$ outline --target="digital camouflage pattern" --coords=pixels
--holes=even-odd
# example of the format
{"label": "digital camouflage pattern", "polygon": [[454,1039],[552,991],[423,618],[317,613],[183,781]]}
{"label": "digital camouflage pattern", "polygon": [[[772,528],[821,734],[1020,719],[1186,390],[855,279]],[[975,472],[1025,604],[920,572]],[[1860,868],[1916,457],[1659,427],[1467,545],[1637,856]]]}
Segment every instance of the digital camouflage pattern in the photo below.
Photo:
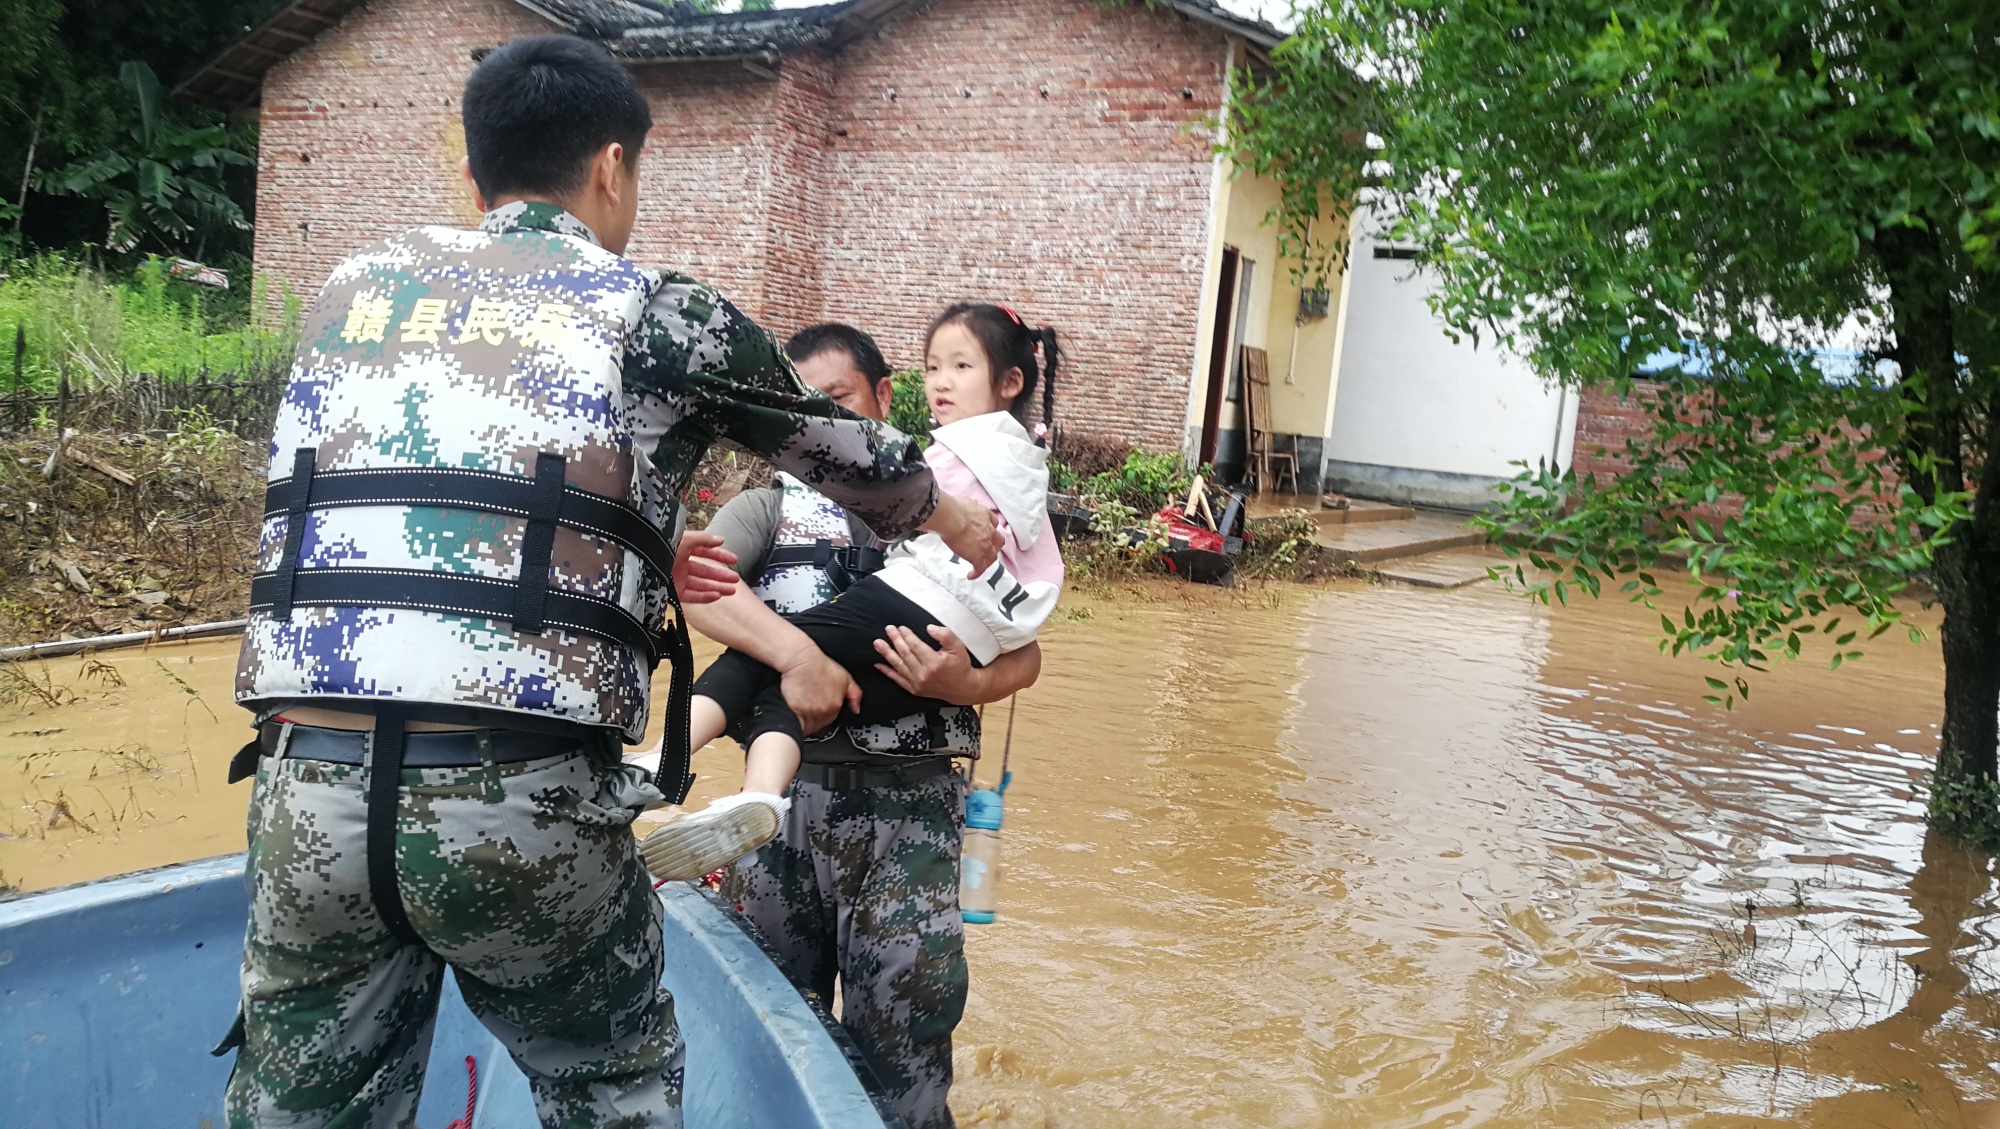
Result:
{"label": "digital camouflage pattern", "polygon": [[552,1128],[678,1129],[684,1055],[670,996],[662,987],[661,911],[628,829],[635,804],[652,791],[639,772],[551,737],[552,758],[499,766],[405,771],[397,826],[402,898],[424,946],[403,943],[389,932],[371,904],[363,850],[366,774],[362,767],[268,757],[260,763],[248,815],[251,906],[242,977],[244,1036],[226,1094],[229,1129],[399,1129],[413,1124],[445,962],[452,964],[467,1005],[501,1041],[530,1080],[542,1125]]}
{"label": "digital camouflage pattern", "polygon": [[839,978],[842,1008],[840,1018],[911,1129],[946,1129],[954,1124],[946,1101],[953,1079],[952,1034],[964,1011],[969,984],[957,892],[964,800],[959,776],[949,773],[907,786],[834,790],[795,780],[788,793],[793,803],[778,838],[726,871],[723,890],[767,936],[790,980],[829,1003]]}
{"label": "digital camouflage pattern", "polygon": [[[335,268],[307,319],[272,443],[271,481],[290,476],[294,450],[315,447],[320,470],[449,466],[532,476],[539,451],[565,455],[570,485],[628,502],[669,533],[680,526],[679,496],[711,443],[731,439],[854,510],[885,535],[906,535],[931,513],[936,489],[915,445],[893,429],[852,415],[803,385],[771,337],[709,286],[645,268],[601,248],[585,225],[552,204],[516,202],[489,213],[478,230],[418,228],[362,249]],[[617,730],[637,742],[646,724],[649,674],[643,657],[614,641],[557,630],[523,635],[504,621],[420,610],[299,606],[286,619],[253,611],[237,674],[236,699],[263,714],[290,702],[361,697],[528,713]],[[359,506],[310,512],[299,568],[392,568],[515,579],[525,519],[437,506]],[[665,607],[664,583],[618,544],[558,526],[549,585],[614,601],[647,623],[658,624]],[[278,514],[264,523],[257,570],[271,571],[285,543],[286,518]]]}
{"label": "digital camouflage pattern", "polygon": [[[848,519],[839,505],[788,474],[774,474],[774,487],[780,491],[779,519],[773,547],[812,547],[823,540],[836,549],[853,544]],[[795,613],[828,602],[840,593],[823,567],[811,563],[771,564],[751,587],[762,601],[781,614]]]}
{"label": "digital camouflage pattern", "polygon": [[913,715],[882,723],[847,726],[847,734],[854,745],[870,752],[892,756],[921,757],[936,755],[977,757],[980,749],[980,724],[977,712],[972,707],[945,705],[929,714]]}
{"label": "digital camouflage pattern", "polygon": [[[501,1038],[532,1082],[544,1126],[678,1127],[683,1053],[670,997],[661,988],[661,913],[627,827],[636,808],[661,798],[642,773],[576,753],[520,765],[404,772],[397,861],[403,900],[423,947],[398,941],[374,913],[366,874],[364,768],[270,758],[261,763],[249,823],[251,907],[243,970],[243,1037],[227,1100],[232,1127],[409,1126],[413,1115],[444,965],[453,965],[469,1006]],[[628,502],[663,530],[678,531],[680,494],[710,442],[729,438],[864,514],[880,529],[908,532],[931,513],[936,489],[916,447],[897,432],[851,415],[804,386],[769,336],[706,285],[640,267],[602,249],[581,222],[551,204],[517,203],[490,212],[478,231],[423,227],[368,247],[337,266],[307,320],[273,440],[271,480],[289,476],[295,448],[313,447],[320,470],[444,466],[531,475],[539,451],[565,455],[569,484]],[[293,702],[333,706],[383,700],[532,714],[591,726],[636,742],[646,722],[649,670],[621,644],[556,631],[525,636],[505,622],[426,611],[299,606],[288,618],[252,614],[237,673],[236,698],[264,717]],[[514,579],[524,522],[463,509],[384,505],[313,511],[303,537],[300,568],[402,568]],[[665,585],[623,549],[558,526],[549,585],[601,596],[657,624]],[[283,517],[265,522],[258,571],[274,566],[286,533]]]}
{"label": "digital camouflage pattern", "polygon": [[[844,728],[847,739],[856,747],[877,754],[904,756],[952,755],[977,757],[980,732],[977,713],[969,707],[946,705],[931,712],[868,725],[847,724]],[[773,485],[782,492],[774,544],[763,549],[812,545],[822,540],[837,548],[853,542],[846,515],[838,504],[789,475],[778,474]],[[809,563],[769,566],[752,588],[759,598],[781,614],[792,614],[825,603],[840,594],[823,568]]]}

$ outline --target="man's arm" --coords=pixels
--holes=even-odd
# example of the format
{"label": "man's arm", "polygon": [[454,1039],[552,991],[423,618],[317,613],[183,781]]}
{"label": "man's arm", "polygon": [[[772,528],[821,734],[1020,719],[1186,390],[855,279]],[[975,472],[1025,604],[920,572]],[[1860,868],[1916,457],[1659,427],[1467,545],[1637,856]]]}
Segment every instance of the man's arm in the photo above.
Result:
{"label": "man's arm", "polygon": [[[848,672],[822,654],[804,633],[757,598],[745,583],[737,582],[729,594],[711,603],[685,607],[690,625],[705,636],[745,654],[781,673],[782,692],[807,733],[814,732],[835,720],[842,706],[859,694]],[[746,491],[722,506],[705,531],[719,539],[724,550],[735,555],[743,581],[760,575],[775,543],[782,514],[780,494],[774,490]]]}
{"label": "man's arm", "polygon": [[989,513],[975,504],[941,495],[916,443],[893,428],[854,415],[806,387],[773,338],[711,288],[680,276],[668,276],[643,317],[643,324],[628,349],[624,373],[626,387],[641,396],[641,416],[665,417],[663,429],[640,428],[642,436],[658,435],[652,462],[668,474],[676,494],[704,450],[717,438],[732,439],[846,507],[892,540],[923,530],[936,532],[980,574],[996,557],[1001,538]]}
{"label": "man's arm", "polygon": [[799,717],[803,733],[813,733],[834,722],[844,704],[859,709],[860,691],[846,670],[825,655],[805,633],[770,608],[739,580],[733,594],[709,603],[684,607],[690,625],[707,637],[743,653],[778,672],[785,701]]}

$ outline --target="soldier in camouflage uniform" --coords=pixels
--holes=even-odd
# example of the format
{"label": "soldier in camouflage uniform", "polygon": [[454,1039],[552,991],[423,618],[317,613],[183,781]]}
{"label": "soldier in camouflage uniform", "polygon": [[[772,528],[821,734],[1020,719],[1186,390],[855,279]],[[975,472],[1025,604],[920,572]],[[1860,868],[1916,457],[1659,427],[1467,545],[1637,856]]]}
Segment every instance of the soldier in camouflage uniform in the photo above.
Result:
{"label": "soldier in camouflage uniform", "polygon": [[422,227],[363,249],[336,267],[308,318],[277,424],[263,537],[235,691],[261,728],[234,768],[256,775],[248,825],[251,905],[227,1109],[231,1127],[409,1126],[414,1114],[444,967],[451,964],[468,1004],[528,1075],[544,1126],[678,1127],[684,1050],[662,972],[660,913],[627,826],[661,791],[615,752],[642,733],[672,575],[713,600],[727,569],[673,558],[679,493],[710,442],[730,438],[899,533],[926,525],[990,560],[998,543],[980,508],[938,494],[912,443],[807,391],[767,335],[708,286],[622,259],[636,209],[637,157],[651,117],[635,85],[600,48],[560,36],[516,41],[490,54],[470,79],[463,100],[470,175],[487,214],[477,231]]}
{"label": "soldier in camouflage uniform", "polygon": [[[961,703],[954,708],[873,726],[835,725],[802,746],[803,763],[788,793],[792,805],[776,839],[725,872],[724,890],[767,937],[793,983],[829,1002],[839,980],[844,1025],[913,1129],[949,1127],[952,1033],[963,1012],[968,985],[957,889],[964,797],[951,757],[978,753],[979,723],[971,704],[999,700],[1035,681],[1040,651],[1033,643],[976,670],[955,638],[936,650],[902,631],[882,649],[897,681],[919,696]],[[688,612],[698,630],[781,671],[785,696],[808,733],[837,718],[850,676],[781,615],[818,605],[838,594],[841,580],[880,563],[874,531],[838,503],[783,473],[771,489],[747,492],[726,504],[708,527],[734,555],[746,584],[733,595]],[[887,417],[889,370],[872,338],[848,326],[827,325],[803,330],[786,347],[806,381],[849,409],[878,420]]]}

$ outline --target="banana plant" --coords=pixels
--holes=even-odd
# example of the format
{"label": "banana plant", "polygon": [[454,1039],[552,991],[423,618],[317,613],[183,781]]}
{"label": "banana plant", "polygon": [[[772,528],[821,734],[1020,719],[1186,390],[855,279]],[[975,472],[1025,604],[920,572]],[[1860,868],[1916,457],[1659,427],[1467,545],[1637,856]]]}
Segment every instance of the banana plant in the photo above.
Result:
{"label": "banana plant", "polygon": [[127,253],[150,240],[176,253],[206,230],[221,227],[248,229],[241,207],[226,192],[222,179],[224,167],[251,165],[252,158],[228,146],[227,130],[221,124],[185,128],[167,119],[162,110],[166,94],[151,67],[142,62],[128,61],[120,68],[120,80],[136,100],[136,116],[128,132],[129,142],[43,175],[38,183],[42,191],[102,200],[107,211],[107,249]]}

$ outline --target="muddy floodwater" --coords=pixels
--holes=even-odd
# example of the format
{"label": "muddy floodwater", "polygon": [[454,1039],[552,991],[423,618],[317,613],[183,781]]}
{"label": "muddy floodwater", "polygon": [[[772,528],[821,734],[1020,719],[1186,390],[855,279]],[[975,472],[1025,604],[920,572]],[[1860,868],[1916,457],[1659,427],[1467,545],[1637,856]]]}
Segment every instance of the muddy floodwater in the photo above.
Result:
{"label": "muddy floodwater", "polygon": [[[963,1125],[1076,1127],[1227,1126],[2000,1126],[2000,906],[1990,857],[1925,838],[1920,779],[1934,745],[1941,679],[1936,647],[1890,640],[1840,673],[1801,663],[1755,682],[1751,702],[1726,712],[1702,702],[1704,665],[1660,658],[1644,636],[1657,617],[1611,602],[1541,610],[1488,585],[1448,593],[1358,586],[1227,593],[1159,587],[1142,596],[1072,598],[1045,635],[1046,675],[1018,704],[1001,922],[968,930],[973,991],[960,1038],[954,1106]],[[29,889],[240,849],[244,787],[222,783],[227,756],[248,734],[227,696],[233,640],[17,667],[0,732],[0,874]],[[733,753],[704,752],[698,797],[734,788]],[[1005,705],[988,708],[989,753],[998,758]]]}

